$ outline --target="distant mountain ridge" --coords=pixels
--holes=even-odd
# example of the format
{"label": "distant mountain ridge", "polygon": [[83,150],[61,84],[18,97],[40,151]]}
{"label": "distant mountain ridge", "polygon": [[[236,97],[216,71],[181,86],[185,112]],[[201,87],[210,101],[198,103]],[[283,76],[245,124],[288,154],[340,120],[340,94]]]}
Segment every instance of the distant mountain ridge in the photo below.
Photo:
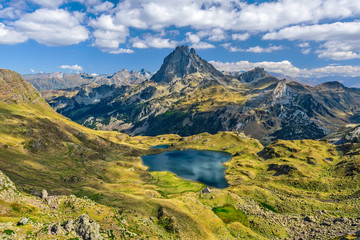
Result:
{"label": "distant mountain ridge", "polygon": [[230,75],[225,75],[217,70],[210,64],[199,57],[194,49],[189,50],[187,46],[179,46],[165,58],[162,67],[150,79],[137,84],[111,88],[102,86],[83,87],[75,91],[71,89],[62,92],[56,91],[49,95],[44,94],[45,98],[57,111],[82,124],[96,129],[117,130],[133,135],[155,135],[173,133],[185,136],[204,132],[215,133],[219,131],[240,131],[252,137],[266,141],[271,141],[275,139],[302,139],[306,138],[315,139],[324,137],[329,133],[346,124],[360,122],[360,90],[348,88],[337,82],[324,83],[315,87],[285,80],[281,80],[269,74],[262,68],[256,68],[247,72]]}
{"label": "distant mountain ridge", "polygon": [[94,83],[101,85],[110,85],[121,86],[126,85],[137,84],[149,79],[153,75],[144,69],[142,69],[139,71],[129,71],[126,69],[121,69],[121,70],[111,75],[93,75],[85,73],[81,73],[77,74],[73,73],[72,74],[59,72],[49,73],[26,74],[21,76],[26,80],[35,86],[39,91],[50,90],[57,90],[71,88],[89,84]]}

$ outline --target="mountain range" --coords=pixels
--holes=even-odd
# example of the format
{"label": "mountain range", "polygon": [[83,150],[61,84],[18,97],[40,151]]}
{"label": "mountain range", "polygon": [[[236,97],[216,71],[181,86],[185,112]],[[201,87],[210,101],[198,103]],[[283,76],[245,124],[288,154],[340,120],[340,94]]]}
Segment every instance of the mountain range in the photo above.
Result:
{"label": "mountain range", "polygon": [[56,111],[85,126],[96,129],[107,130],[116,130],[132,135],[147,135],[151,136],[170,133],[186,136],[206,132],[213,134],[219,131],[230,131],[243,132],[247,135],[258,139],[264,142],[270,142],[277,139],[319,139],[347,124],[360,122],[360,90],[346,87],[338,82],[329,82],[313,86],[272,76],[263,69],[258,67],[245,73],[223,73],[214,68],[210,63],[198,56],[195,50],[184,46],[179,46],[165,58],[161,68],[149,79],[126,82],[126,84],[106,85],[95,83],[67,89],[46,91],[41,92],[44,97]]}
{"label": "mountain range", "polygon": [[22,75],[25,80],[34,85],[39,91],[50,90],[56,90],[70,88],[85,85],[92,83],[96,83],[100,85],[112,85],[119,86],[126,85],[137,84],[150,78],[152,74],[144,69],[142,69],[139,71],[130,71],[123,69],[111,75],[86,74],[88,73],[74,74],[76,73],[71,74],[59,72],[49,73],[28,74]]}
{"label": "mountain range", "polygon": [[[187,137],[171,134],[155,136],[130,136],[114,131],[98,131],[84,127],[55,112],[34,87],[13,71],[0,69],[0,237],[6,239],[154,239],[352,239],[359,237],[360,222],[359,217],[360,125],[348,125],[344,130],[338,129],[338,145],[331,144],[326,140],[279,140],[264,146],[257,140],[235,132],[203,133]],[[221,75],[217,72],[209,74],[210,67],[204,61],[195,72],[186,67],[183,75],[175,75],[170,82],[165,78],[156,78],[140,84],[139,94],[151,84],[164,91],[172,86],[180,96],[182,92],[195,96],[197,91],[205,89],[209,94],[218,89],[225,89],[216,96],[219,101],[202,107],[223,107],[221,96],[228,102],[235,99],[226,89],[233,87],[237,92],[243,86],[255,86],[253,96],[264,86],[281,101],[287,100],[281,96],[291,96],[289,88],[304,87],[276,79],[257,68],[245,76],[254,79],[251,84]],[[204,184],[180,178],[169,172],[151,172],[142,163],[141,156],[179,150],[189,149],[221,151],[231,155],[231,160],[225,163],[225,176],[229,186],[224,189],[212,188],[208,191]],[[346,89],[337,83],[329,83],[317,87],[314,91],[320,92],[330,88],[342,95]],[[157,149],[152,147],[166,144],[168,149]],[[130,90],[135,91],[132,86],[122,86]],[[194,84],[189,86],[187,80]]]}

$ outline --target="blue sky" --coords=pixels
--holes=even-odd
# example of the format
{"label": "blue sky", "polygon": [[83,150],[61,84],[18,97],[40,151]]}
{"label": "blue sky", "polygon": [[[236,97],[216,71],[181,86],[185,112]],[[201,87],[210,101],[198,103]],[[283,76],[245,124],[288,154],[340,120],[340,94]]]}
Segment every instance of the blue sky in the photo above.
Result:
{"label": "blue sky", "polygon": [[274,0],[270,1],[212,0],[130,0],[118,1],[84,0],[0,0],[0,67],[14,70],[24,74],[28,73],[61,71],[70,72],[104,73],[111,74],[123,68],[134,70],[146,69],[153,72],[159,68],[165,56],[177,45],[187,45],[196,49],[201,57],[211,62],[219,69],[231,71],[248,70],[256,66],[263,66],[266,70],[300,78],[317,78],[331,76],[360,77],[360,1],[348,0]]}

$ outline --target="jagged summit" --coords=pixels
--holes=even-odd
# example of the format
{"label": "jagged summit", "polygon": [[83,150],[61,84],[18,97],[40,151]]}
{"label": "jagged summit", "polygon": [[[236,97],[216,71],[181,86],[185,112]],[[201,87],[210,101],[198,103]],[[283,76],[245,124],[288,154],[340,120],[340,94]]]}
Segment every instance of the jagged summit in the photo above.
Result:
{"label": "jagged summit", "polygon": [[224,78],[224,76],[221,72],[215,69],[211,64],[199,57],[199,56],[193,48],[189,50],[188,46],[178,46],[175,50],[166,57],[159,71],[152,76],[151,80],[155,82],[159,82],[168,83],[175,79],[180,79],[190,74],[197,73],[202,73],[206,75],[210,79]]}

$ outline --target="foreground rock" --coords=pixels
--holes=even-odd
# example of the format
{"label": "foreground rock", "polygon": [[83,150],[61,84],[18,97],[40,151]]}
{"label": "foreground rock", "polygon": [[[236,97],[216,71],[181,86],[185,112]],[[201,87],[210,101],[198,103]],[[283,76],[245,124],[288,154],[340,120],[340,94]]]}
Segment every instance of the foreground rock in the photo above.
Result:
{"label": "foreground rock", "polygon": [[102,239],[101,235],[100,234],[100,226],[95,221],[91,220],[87,214],[82,214],[75,222],[75,229],[76,233],[80,236],[85,240],[95,240]]}

